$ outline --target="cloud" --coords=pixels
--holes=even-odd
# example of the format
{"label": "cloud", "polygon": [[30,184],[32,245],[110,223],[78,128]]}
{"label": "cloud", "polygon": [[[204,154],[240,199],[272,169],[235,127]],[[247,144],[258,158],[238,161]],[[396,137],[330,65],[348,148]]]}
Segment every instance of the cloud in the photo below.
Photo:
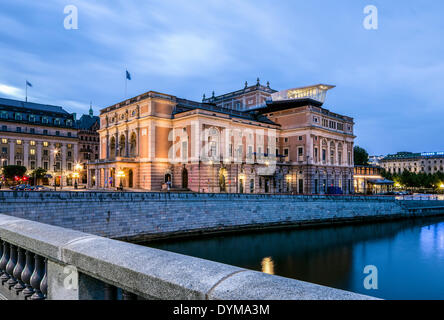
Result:
{"label": "cloud", "polygon": [[16,87],[3,84],[0,83],[0,94],[6,95],[7,96],[11,98],[20,99],[22,99],[24,95],[23,92],[23,90]]}

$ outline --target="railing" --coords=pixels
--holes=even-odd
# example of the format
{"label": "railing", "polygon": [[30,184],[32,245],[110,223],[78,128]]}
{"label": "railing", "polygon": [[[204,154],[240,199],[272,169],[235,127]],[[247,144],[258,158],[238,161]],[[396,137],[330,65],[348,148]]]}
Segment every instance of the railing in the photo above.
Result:
{"label": "railing", "polygon": [[39,223],[0,214],[0,224],[1,254],[0,265],[1,277],[0,295],[7,299],[24,300],[68,300],[92,299],[113,300],[117,299],[128,300],[160,299],[183,300],[232,300],[236,299],[257,300],[335,299],[344,300],[372,299],[371,297],[253,271],[192,257],[91,235],[68,229]]}
{"label": "railing", "polygon": [[444,195],[440,195],[428,194],[430,195],[424,194],[416,194],[414,195],[398,195],[396,196],[396,200],[416,201],[422,200],[429,201],[444,201]]}

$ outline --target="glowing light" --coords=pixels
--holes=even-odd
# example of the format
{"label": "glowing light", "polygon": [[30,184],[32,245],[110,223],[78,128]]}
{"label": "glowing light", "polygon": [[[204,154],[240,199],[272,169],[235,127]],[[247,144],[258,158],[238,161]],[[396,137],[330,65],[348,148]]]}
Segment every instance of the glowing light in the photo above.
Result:
{"label": "glowing light", "polygon": [[267,257],[263,259],[261,263],[262,268],[262,272],[265,273],[269,274],[274,275],[274,262],[271,257]]}
{"label": "glowing light", "polygon": [[444,189],[444,184],[443,182],[440,186],[441,189]]}

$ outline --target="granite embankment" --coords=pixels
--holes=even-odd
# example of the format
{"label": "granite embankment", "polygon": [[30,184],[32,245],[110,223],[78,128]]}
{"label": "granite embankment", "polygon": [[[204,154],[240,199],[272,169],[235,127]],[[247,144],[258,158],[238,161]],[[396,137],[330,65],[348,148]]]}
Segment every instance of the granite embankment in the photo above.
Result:
{"label": "granite embankment", "polygon": [[399,201],[392,197],[326,196],[259,195],[221,194],[165,193],[69,192],[0,192],[0,214],[4,214],[111,238],[139,241],[155,238],[190,235],[206,233],[291,226],[312,225],[404,218],[415,216],[435,215],[444,214],[444,201]]}

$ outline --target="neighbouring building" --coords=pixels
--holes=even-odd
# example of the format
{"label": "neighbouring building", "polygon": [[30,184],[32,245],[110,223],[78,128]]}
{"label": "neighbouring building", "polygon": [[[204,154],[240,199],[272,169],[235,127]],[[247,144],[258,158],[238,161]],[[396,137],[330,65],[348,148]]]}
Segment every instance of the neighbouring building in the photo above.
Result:
{"label": "neighbouring building", "polygon": [[258,78],[257,84],[220,96],[203,97],[202,102],[189,101],[175,96],[151,91],[100,110],[100,159],[88,163],[88,184],[97,188],[110,188],[122,185],[127,188],[158,191],[168,185],[173,188],[204,192],[259,193],[298,193],[313,194],[326,193],[329,187],[341,188],[345,194],[353,192],[353,170],[354,122],[352,118],[332,112],[323,107],[327,91],[335,86],[317,85],[281,91],[272,90],[269,84],[262,86]]}
{"label": "neighbouring building", "polygon": [[354,189],[355,193],[366,194],[382,194],[387,193],[393,191],[394,181],[389,180],[384,178],[381,174],[383,169],[381,167],[372,165],[366,166],[355,166],[354,171]]}
{"label": "neighbouring building", "polygon": [[377,156],[369,156],[369,159],[368,164],[374,166],[380,166],[381,160],[384,159],[385,156],[384,155],[381,155]]}
{"label": "neighbouring building", "polygon": [[77,160],[78,142],[75,115],[65,111],[62,107],[0,98],[0,154],[2,166],[9,165],[18,165],[25,166],[28,170],[28,174],[35,169],[41,167],[48,171],[46,183],[52,185],[72,185],[72,173]]}
{"label": "neighbouring building", "polygon": [[94,116],[93,111],[91,105],[88,115],[82,115],[79,120],[76,121],[78,132],[79,145],[78,152],[78,158],[79,164],[81,168],[78,173],[79,173],[79,179],[78,183],[86,185],[87,183],[87,162],[99,159],[99,135],[98,131],[100,127],[100,119],[98,116]]}
{"label": "neighbouring building", "polygon": [[381,160],[381,166],[387,171],[393,174],[402,174],[402,172],[406,170],[415,173],[422,173],[431,174],[439,172],[444,172],[444,152],[426,152],[422,153],[402,152],[398,152],[397,154],[389,155]]}

